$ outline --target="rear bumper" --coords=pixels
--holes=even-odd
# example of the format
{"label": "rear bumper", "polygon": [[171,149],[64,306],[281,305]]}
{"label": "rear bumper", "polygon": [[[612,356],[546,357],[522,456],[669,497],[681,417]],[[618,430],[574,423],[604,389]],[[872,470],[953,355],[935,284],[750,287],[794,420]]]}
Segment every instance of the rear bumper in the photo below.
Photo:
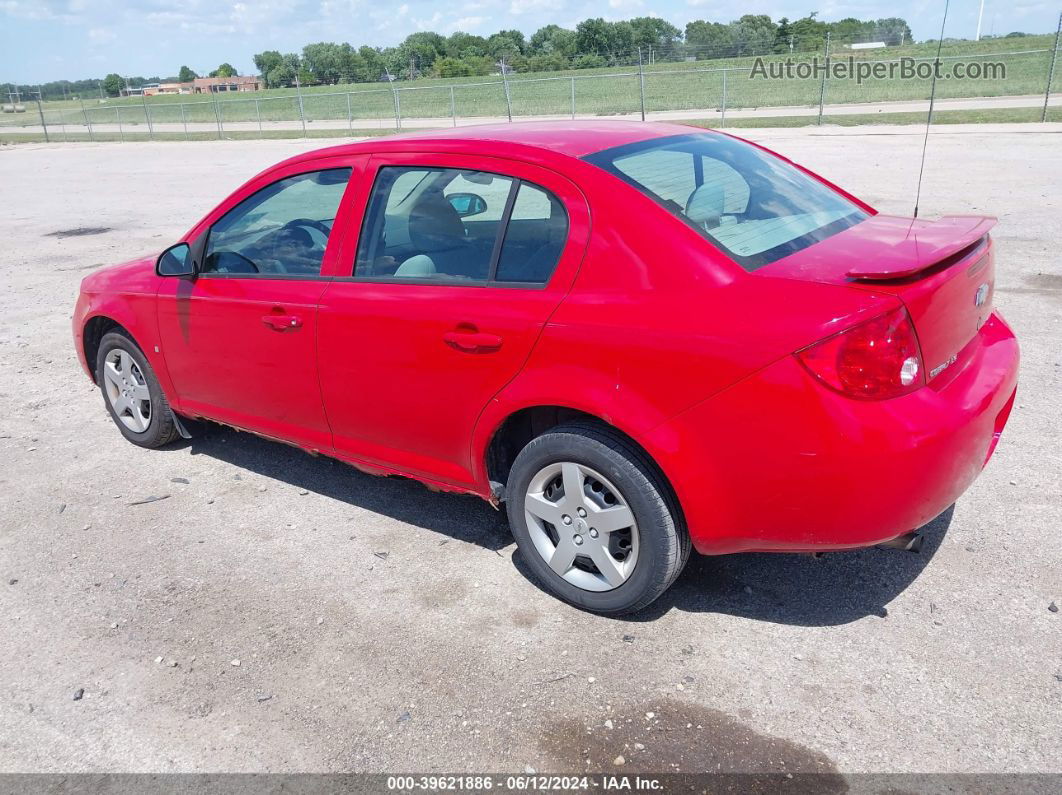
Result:
{"label": "rear bumper", "polygon": [[787,357],[656,429],[648,441],[678,494],[695,548],[706,555],[757,550],[784,551],[819,551],[871,546],[919,527],[943,512],[971,485],[991,455],[1009,415],[1016,389],[1019,351],[1014,334],[998,314],[992,314],[953,369],[913,394],[887,401],[850,400],[821,386],[793,357]]}

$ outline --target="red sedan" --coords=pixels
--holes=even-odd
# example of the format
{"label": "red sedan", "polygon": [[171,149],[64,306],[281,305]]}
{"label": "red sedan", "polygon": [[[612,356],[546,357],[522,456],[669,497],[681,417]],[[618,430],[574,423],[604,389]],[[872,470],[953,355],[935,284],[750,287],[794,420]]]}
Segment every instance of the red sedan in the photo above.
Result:
{"label": "red sedan", "polygon": [[1014,334],[993,306],[994,254],[991,217],[959,216],[930,221],[887,216],[807,170],[759,146],[728,135],[669,124],[566,122],[475,127],[381,139],[306,153],[269,168],[227,198],[163,254],[104,269],[84,279],[73,319],[76,350],[122,435],[135,444],[155,448],[187,433],[181,418],[207,418],[335,457],[372,473],[412,477],[437,488],[506,503],[512,531],[532,573],[555,595],[588,610],[614,615],[638,610],[659,596],[677,578],[690,552],[825,551],[908,540],[963,493],[990,458],[1014,402],[1019,354]]}

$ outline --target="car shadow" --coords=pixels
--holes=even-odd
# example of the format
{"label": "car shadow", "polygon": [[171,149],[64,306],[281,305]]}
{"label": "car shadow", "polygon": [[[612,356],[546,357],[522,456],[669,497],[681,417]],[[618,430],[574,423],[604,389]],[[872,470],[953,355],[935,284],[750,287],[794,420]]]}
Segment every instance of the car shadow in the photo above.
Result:
{"label": "car shadow", "polygon": [[496,510],[485,501],[475,496],[433,492],[420,483],[406,478],[369,475],[335,459],[307,454],[289,446],[211,423],[196,422],[192,439],[176,443],[174,449],[188,448],[192,455],[206,455],[265,477],[271,478],[314,493],[456,539],[497,551],[513,543],[504,512]]}
{"label": "car shadow", "polygon": [[[690,612],[723,613],[761,621],[799,626],[828,626],[845,624],[869,616],[886,617],[888,603],[905,590],[931,561],[951,524],[954,506],[922,528],[924,540],[920,554],[874,548],[821,555],[752,553],[707,557],[693,554],[678,581],[659,599],[639,614],[621,619],[630,622],[652,622],[674,609]],[[475,496],[436,493],[407,478],[370,476],[337,460],[303,454],[285,445],[222,426],[199,422],[192,438],[174,446],[189,449],[192,455],[206,455],[258,474],[449,537],[499,551],[514,544],[505,514]],[[513,565],[530,582],[539,587],[514,546]]]}
{"label": "car shadow", "polygon": [[645,610],[631,617],[631,621],[652,621],[672,609],[694,612],[723,613],[755,620],[799,626],[832,626],[845,624],[870,616],[884,618],[888,615],[887,605],[908,587],[930,562],[942,543],[952,521],[955,509],[952,505],[942,514],[921,528],[924,539],[920,553],[874,548],[828,553],[817,557],[806,554],[750,553],[707,557],[693,554],[685,570],[670,590]]}

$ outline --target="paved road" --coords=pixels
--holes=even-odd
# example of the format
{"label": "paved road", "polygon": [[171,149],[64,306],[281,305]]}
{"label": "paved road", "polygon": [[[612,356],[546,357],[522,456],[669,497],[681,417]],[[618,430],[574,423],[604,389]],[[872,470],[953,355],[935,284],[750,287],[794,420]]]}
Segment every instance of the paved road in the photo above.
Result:
{"label": "paved road", "polygon": [[[32,145],[0,149],[4,210],[0,218],[0,690],[0,771],[268,771],[610,770],[621,753],[633,770],[1008,771],[1062,771],[1062,615],[1047,608],[1062,601],[1062,425],[1062,280],[1056,236],[1062,205],[1059,124],[936,129],[930,138],[922,214],[998,213],[998,302],[1022,338],[1024,359],[1019,402],[993,461],[952,514],[932,525],[924,555],[877,550],[825,556],[749,555],[694,560],[671,593],[634,621],[607,620],[579,612],[546,597],[529,582],[500,514],[476,499],[435,494],[410,481],[374,478],[282,445],[219,429],[163,451],[144,451],[123,442],[73,358],[68,319],[79,280],[96,266],[162,248],[245,178],[271,163],[312,146],[306,141]],[[910,212],[922,138],[908,127],[872,131],[744,131],[891,212]]]}

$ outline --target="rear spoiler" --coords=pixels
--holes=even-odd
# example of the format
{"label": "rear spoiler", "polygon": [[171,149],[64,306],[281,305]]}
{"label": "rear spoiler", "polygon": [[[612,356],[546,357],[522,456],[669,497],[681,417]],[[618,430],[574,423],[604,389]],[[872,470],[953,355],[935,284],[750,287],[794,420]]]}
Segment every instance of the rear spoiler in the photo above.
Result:
{"label": "rear spoiler", "polygon": [[[908,226],[903,235],[881,241],[884,245],[880,251],[876,250],[873,261],[851,268],[846,275],[850,278],[858,280],[896,280],[910,277],[930,268],[980,242],[997,222],[997,218],[986,216],[945,216],[935,221],[928,222],[911,219],[894,219]],[[885,221],[880,215],[874,218]]]}

